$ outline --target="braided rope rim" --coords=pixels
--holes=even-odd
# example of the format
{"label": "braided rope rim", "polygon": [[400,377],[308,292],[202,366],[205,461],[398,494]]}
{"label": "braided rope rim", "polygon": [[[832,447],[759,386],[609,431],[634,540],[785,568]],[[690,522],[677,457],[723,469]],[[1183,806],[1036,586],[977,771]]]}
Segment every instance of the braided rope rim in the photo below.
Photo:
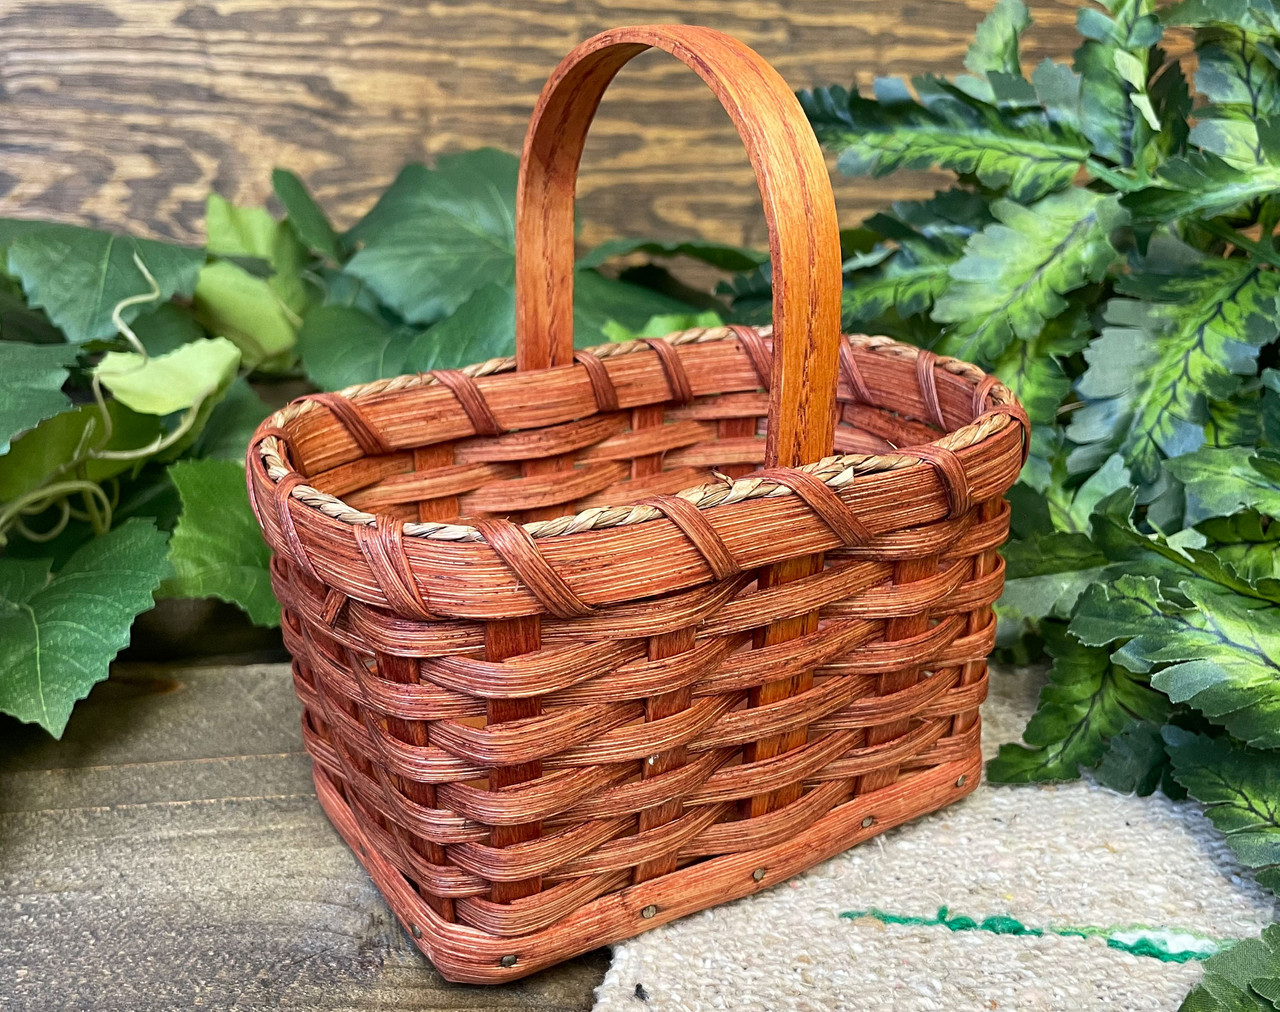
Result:
{"label": "braided rope rim", "polygon": [[[521,525],[535,539],[624,526],[666,517],[654,506],[594,507],[577,513]],[[833,489],[845,488],[859,475],[897,470],[929,462],[924,458],[908,452],[885,454],[837,454],[794,469],[811,473]],[[673,493],[701,510],[757,498],[770,498],[797,494],[779,480],[749,477],[702,484]],[[289,491],[291,497],[335,520],[355,526],[377,526],[377,516],[352,507],[336,497],[301,482]],[[973,446],[1016,422],[1006,414],[985,414],[926,445],[954,451]],[[409,390],[441,383],[429,372],[382,379],[346,388],[335,393],[352,400],[377,394]],[[475,526],[432,522],[406,522],[402,528],[405,536],[447,541],[486,541]],[[841,339],[872,353],[915,360],[921,349],[883,336],[843,335]],[[700,344],[736,338],[730,326],[681,330],[660,339],[673,345]],[[276,484],[294,472],[284,463],[277,435],[261,439],[258,448],[269,478]],[[632,354],[657,354],[644,340],[599,345],[580,350],[601,359]],[[475,363],[458,370],[475,379],[516,370],[513,355]],[[935,365],[978,386],[988,375],[969,362],[938,355]],[[279,427],[322,406],[314,401],[292,402],[270,416],[264,424]],[[990,405],[1018,404],[1010,389],[996,382],[987,394]],[[764,338],[772,335],[772,326],[754,328]]]}

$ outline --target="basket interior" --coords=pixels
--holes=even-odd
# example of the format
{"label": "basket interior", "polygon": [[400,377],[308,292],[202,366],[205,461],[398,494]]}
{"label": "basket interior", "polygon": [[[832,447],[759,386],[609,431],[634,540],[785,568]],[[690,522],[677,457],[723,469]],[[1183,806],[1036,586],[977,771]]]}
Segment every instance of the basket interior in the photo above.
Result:
{"label": "basket interior", "polygon": [[[624,506],[650,496],[746,476],[764,466],[769,395],[762,388],[697,398],[688,404],[669,401],[594,415],[547,429],[546,447],[531,456],[525,432],[436,442],[376,456],[364,456],[307,476],[307,483],[358,510],[410,522],[466,523],[495,517],[526,523],[574,514],[590,508]],[[859,403],[847,392],[841,398],[833,448],[836,454],[887,454],[904,447],[933,442],[946,433],[933,422],[892,409]],[[539,376],[527,379],[531,402],[539,397]]]}

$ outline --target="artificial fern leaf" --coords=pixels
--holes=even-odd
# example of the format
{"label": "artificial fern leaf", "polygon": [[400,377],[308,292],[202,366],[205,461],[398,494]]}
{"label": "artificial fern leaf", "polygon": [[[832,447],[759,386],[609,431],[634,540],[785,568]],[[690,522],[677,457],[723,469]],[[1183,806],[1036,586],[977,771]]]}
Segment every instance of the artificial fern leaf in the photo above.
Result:
{"label": "artificial fern leaf", "polygon": [[1034,425],[1050,425],[1056,421],[1057,410],[1071,390],[1071,381],[1064,370],[1062,360],[1079,351],[1088,343],[1091,331],[1085,304],[1081,304],[1046,322],[1040,333],[1030,340],[1012,342],[992,365],[992,372],[1014,392]]}
{"label": "artificial fern leaf", "polygon": [[1280,453],[1241,446],[1225,448],[1203,447],[1194,453],[1168,462],[1166,466],[1185,486],[1187,494],[1187,523],[1196,523],[1209,517],[1227,516],[1244,508],[1253,508],[1272,517],[1280,517]]}
{"label": "artificial fern leaf", "polygon": [[1247,169],[1234,166],[1212,152],[1192,152],[1183,157],[1169,159],[1159,171],[1155,184],[1125,195],[1122,202],[1138,221],[1168,222],[1181,218],[1198,216],[1211,217],[1232,211],[1253,200],[1269,196],[1280,189],[1280,164],[1265,163]]}
{"label": "artificial fern leaf", "polygon": [[871,216],[863,227],[897,245],[890,256],[875,264],[875,269],[847,275],[843,303],[845,325],[851,327],[895,311],[900,316],[910,316],[927,311],[949,283],[948,268],[959,258],[968,239],[993,220],[986,202],[980,196],[959,190],[942,191],[927,200],[894,202],[889,210]]}
{"label": "artificial fern leaf", "polygon": [[1052,125],[1043,113],[1013,115],[971,98],[955,88],[923,77],[913,81],[922,101],[914,101],[901,80],[881,79],[876,82],[876,102],[839,87],[800,92],[799,99],[821,143],[839,153],[838,166],[845,173],[881,176],[900,168],[925,168],[936,166],[962,174],[974,174],[986,187],[1006,188],[1012,199],[1026,202],[1068,185],[1088,157],[1088,146],[1078,134]]}
{"label": "artificial fern leaf", "polygon": [[1082,594],[1069,629],[1083,644],[1100,647],[1120,639],[1128,640],[1112,655],[1112,661],[1141,674],[1158,669],[1150,678],[1151,685],[1167,694],[1176,703],[1189,703],[1245,743],[1262,748],[1280,748],[1280,613],[1274,603],[1245,596],[1208,580],[1188,579],[1166,594],[1157,578],[1123,575],[1107,586],[1092,586]]}
{"label": "artificial fern leaf", "polygon": [[1047,617],[1067,619],[1081,592],[1099,579],[1109,561],[1084,533],[1053,531],[1006,543],[1001,553],[1006,563],[1005,590],[995,609],[1001,622],[1020,622],[1024,620],[1039,620]]}
{"label": "artificial fern leaf", "polygon": [[969,240],[963,257],[949,270],[953,282],[935,305],[932,318],[948,325],[944,352],[987,366],[992,365],[1015,337],[1028,342],[1040,334],[1046,322],[1066,310],[1065,294],[1102,277],[1117,256],[1108,236],[1126,218],[1116,199],[1083,189],[1072,189],[1046,197],[1027,208],[1006,199],[992,204],[997,221]]}
{"label": "artificial fern leaf", "polygon": [[1046,59],[1033,71],[1032,80],[1034,89],[1050,123],[1061,125],[1076,135],[1080,132],[1081,118],[1081,99],[1082,79],[1071,67]]}
{"label": "artificial fern leaf", "polygon": [[1280,523],[1255,510],[1247,510],[1228,517],[1214,517],[1203,520],[1196,527],[1206,544],[1211,544],[1214,555],[1243,579],[1254,584],[1262,580],[1280,577]]}
{"label": "artificial fern leaf", "polygon": [[1280,291],[1280,276],[1249,260],[1204,257],[1170,243],[1153,243],[1150,256],[1143,262],[1144,271],[1116,282],[1118,291],[1142,298],[1111,300],[1104,316],[1110,324],[1085,352],[1088,368],[1076,386],[1087,406],[1074,414],[1067,436],[1078,444],[1105,443],[1109,449],[1119,448],[1142,482],[1157,479],[1161,457],[1175,457],[1194,451],[1205,442],[1205,425],[1209,418],[1205,399],[1228,399],[1240,386],[1240,376],[1253,373],[1259,348],[1276,336],[1276,299]]}
{"label": "artificial fern leaf", "polygon": [[1167,794],[1184,795],[1179,786],[1171,777],[1171,769],[1159,725],[1151,721],[1135,720],[1109,740],[1106,751],[1093,774],[1098,782],[1114,790],[1146,797],[1158,789],[1164,789]]}
{"label": "artificial fern leaf", "polygon": [[1081,76],[1082,129],[1097,154],[1121,166],[1136,165],[1157,124],[1146,85],[1146,60],[1148,51],[1160,38],[1162,29],[1154,13],[1154,0],[1117,0],[1106,5],[1111,16],[1092,8],[1084,8],[1078,13],[1077,28],[1087,39],[1075,53],[1074,68]]}
{"label": "artificial fern leaf", "polygon": [[[1245,939],[1221,950],[1204,962],[1204,976],[1180,1006],[1178,1012],[1272,1012],[1276,1004],[1262,995],[1264,991],[1271,992],[1270,986],[1280,974],[1280,926],[1273,924],[1264,929],[1260,938]],[[1273,868],[1256,876],[1265,886],[1269,871],[1275,873]],[[1188,763],[1196,762],[1195,756],[1188,756]],[[1238,800],[1246,801],[1247,795]]]}
{"label": "artificial fern leaf", "polygon": [[1158,47],[1152,51],[1152,65],[1163,66],[1149,84],[1150,98],[1160,126],[1159,134],[1156,140],[1160,153],[1166,157],[1185,153],[1190,131],[1188,122],[1193,106],[1193,100],[1186,77],[1177,61],[1166,61],[1166,54]]}
{"label": "artificial fern leaf", "polygon": [[1048,653],[1054,658],[1048,682],[1041,692],[1039,707],[1022,735],[1027,745],[1005,744],[987,767],[990,781],[1012,783],[1077,779],[1081,766],[1093,766],[1102,757],[1108,739],[1126,727],[1136,717],[1162,723],[1168,715],[1168,701],[1145,685],[1143,679],[1110,661],[1107,650],[1086,646],[1068,634],[1060,623],[1045,623],[1042,629]]}
{"label": "artificial fern leaf", "polygon": [[1197,111],[1197,122],[1190,135],[1194,144],[1242,167],[1258,164],[1266,159],[1258,129],[1258,121],[1273,119],[1280,115],[1280,70],[1273,61],[1277,58],[1273,42],[1234,24],[1216,24],[1196,30],[1196,44],[1198,67],[1195,77],[1196,87],[1211,103]]}
{"label": "artificial fern leaf", "polygon": [[1262,393],[1261,384],[1252,378],[1247,378],[1239,389],[1225,399],[1209,399],[1206,404],[1207,418],[1205,428],[1206,445],[1221,448],[1242,445],[1256,445],[1261,435]]}
{"label": "artificial fern leaf", "polygon": [[939,259],[916,260],[918,254],[901,249],[876,274],[855,279],[846,286],[842,296],[843,325],[847,328],[875,319],[895,308],[900,315],[912,315],[925,312],[945,289],[949,281],[950,261]]}
{"label": "artificial fern leaf", "polygon": [[[1280,755],[1258,751],[1229,741],[1170,726],[1164,729],[1165,744],[1173,765],[1173,776],[1195,798],[1207,806],[1206,814],[1226,838],[1243,865],[1255,869],[1280,865]],[[1273,972],[1280,973],[1280,953],[1276,953]]]}
{"label": "artificial fern leaf", "polygon": [[1021,33],[1030,26],[1031,20],[1026,6],[1019,0],[998,0],[992,11],[977,27],[974,41],[970,46],[964,60],[964,66],[974,74],[997,72],[1021,76],[1019,54],[1019,40]]}

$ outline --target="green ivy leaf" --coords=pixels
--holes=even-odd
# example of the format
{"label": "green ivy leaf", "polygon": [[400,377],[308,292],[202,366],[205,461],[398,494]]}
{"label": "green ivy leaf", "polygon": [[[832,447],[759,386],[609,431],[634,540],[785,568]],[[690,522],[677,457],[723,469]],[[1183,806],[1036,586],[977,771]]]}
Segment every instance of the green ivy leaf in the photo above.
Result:
{"label": "green ivy leaf", "polygon": [[209,332],[226,336],[239,348],[246,366],[256,368],[280,363],[296,343],[296,313],[285,304],[266,280],[255,277],[234,263],[222,259],[209,264],[201,270],[195,293],[196,313]]}
{"label": "green ivy leaf", "polygon": [[[1194,798],[1207,806],[1206,813],[1219,831],[1223,833],[1241,863],[1254,870],[1280,864],[1280,756],[1250,748],[1225,739],[1196,734],[1171,726],[1164,729],[1164,738],[1173,766],[1173,776]],[[1273,972],[1280,968],[1279,960]]]}
{"label": "green ivy leaf", "polygon": [[768,253],[757,250],[703,241],[667,241],[637,238],[623,238],[604,242],[588,252],[576,262],[579,268],[595,268],[616,257],[638,252],[653,256],[668,257],[682,256],[697,260],[726,271],[747,271],[769,261]]}
{"label": "green ivy leaf", "polygon": [[515,156],[493,149],[483,149],[440,158],[433,170],[420,165],[408,165],[365,218],[349,232],[346,239],[363,245],[347,264],[347,272],[367,283],[384,303],[412,324],[432,323],[453,312],[476,290],[488,284],[509,285],[514,276],[514,197],[518,164]]}
{"label": "green ivy leaf", "polygon": [[[3,273],[3,266],[8,261],[4,245],[0,242],[0,340],[38,345],[59,344],[65,343],[66,338],[50,321],[43,310],[29,306],[23,296],[21,284],[15,279]],[[0,237],[3,236],[4,219],[0,219]]]}
{"label": "green ivy leaf", "polygon": [[153,606],[153,595],[165,570],[165,536],[149,521],[134,519],[91,541],[74,553],[56,573],[51,574],[48,560],[0,559],[0,710],[27,722],[38,723],[56,738],[61,736],[73,705],[96,683],[106,678],[110,661],[128,643],[130,626],[135,616]]}
{"label": "green ivy leaf", "polygon": [[108,352],[95,368],[95,373],[117,400],[136,412],[162,416],[189,408],[230,383],[240,363],[240,352],[232,342],[224,338],[212,338],[182,345],[167,354],[147,357],[134,352]]}
{"label": "green ivy leaf", "polygon": [[[157,416],[139,414],[114,401],[109,401],[106,408],[111,421],[109,438],[97,404],[83,405],[45,419],[34,428],[13,440],[8,453],[0,457],[0,502],[12,500],[37,488],[65,472],[66,467],[84,449],[130,450],[148,446],[160,433],[160,420]],[[84,465],[85,477],[92,481],[101,481],[135,467],[136,460],[90,459]]]}
{"label": "green ivy leaf", "polygon": [[70,400],[61,390],[69,374],[68,369],[76,362],[76,348],[65,344],[35,345],[6,341],[0,343],[0,370],[6,379],[0,389],[0,454],[7,453],[12,439],[41,421],[59,413],[70,406]]}
{"label": "green ivy leaf", "polygon": [[[208,331],[230,338],[240,349],[248,367],[281,364],[295,343],[297,327],[308,303],[308,295],[301,277],[306,253],[289,227],[273,219],[264,209],[240,207],[212,194],[207,203],[206,223],[209,251],[223,257],[202,268],[195,291],[195,312]],[[271,272],[268,277],[258,277],[239,263],[227,258],[266,260]]]}
{"label": "green ivy leaf", "polygon": [[963,257],[950,268],[951,285],[935,304],[932,317],[949,325],[943,346],[946,353],[985,365],[992,364],[1014,339],[1035,340],[1048,321],[1068,308],[1063,295],[1101,277],[1117,257],[1108,234],[1125,220],[1116,199],[1080,188],[1049,196],[1027,208],[1006,199],[993,203],[992,210],[998,220],[970,239]]}
{"label": "green ivy leaf", "polygon": [[192,450],[193,456],[244,462],[249,440],[259,424],[273,411],[242,376],[232,381],[225,394],[213,409]]}
{"label": "green ivy leaf", "polygon": [[126,324],[177,295],[191,296],[204,256],[203,251],[155,241],[117,236],[97,230],[62,224],[43,224],[25,229],[8,246],[7,272],[20,280],[30,305],[44,308],[50,319],[74,344],[114,337],[117,332],[111,313],[122,300],[150,293],[152,288],[134,260],[139,259],[155,279],[160,294],[155,301],[125,307],[120,314]]}
{"label": "green ivy leaf", "polygon": [[1082,596],[1070,626],[1072,634],[1089,646],[1102,646],[1121,638],[1129,640],[1112,655],[1115,662],[1141,673],[1158,668],[1150,683],[1178,703],[1189,703],[1249,745],[1266,748],[1280,747],[1280,613],[1273,602],[1245,596],[1208,580],[1187,579],[1177,584],[1177,596],[1190,604],[1179,603],[1173,594],[1165,594],[1156,578],[1122,575],[1108,586],[1092,586]]}
{"label": "green ivy leaf", "polygon": [[1023,734],[1027,746],[1006,743],[988,766],[988,778],[994,782],[1017,783],[1050,780],[1077,779],[1081,766],[1094,766],[1102,756],[1108,740],[1136,718],[1162,723],[1168,714],[1168,702],[1144,684],[1138,677],[1110,661],[1107,650],[1082,645],[1057,623],[1046,623],[1042,629],[1048,654],[1053,658],[1048,684],[1042,689],[1039,706]]}
{"label": "green ivy leaf", "polygon": [[1280,517],[1280,453],[1273,451],[1255,451],[1247,446],[1226,448],[1202,447],[1196,452],[1167,462],[1165,466],[1185,485],[1188,494],[1187,522],[1193,524],[1208,517],[1227,516],[1244,508],[1254,508],[1273,517]]}
{"label": "green ivy leaf", "polygon": [[273,190],[285,209],[287,220],[302,243],[308,248],[325,257],[333,263],[340,263],[347,255],[342,242],[324,213],[316,203],[300,178],[293,172],[277,168],[272,173]]}
{"label": "green ivy leaf", "polygon": [[644,338],[665,336],[672,333],[689,329],[717,327],[723,324],[721,317],[715,311],[706,311],[701,313],[665,314],[653,316],[637,331],[615,321],[608,322],[604,328],[609,341],[624,342]]}
{"label": "green ivy leaf", "polygon": [[574,290],[574,341],[576,347],[587,347],[610,340],[610,324],[617,324],[633,332],[642,328],[655,316],[682,316],[691,313],[688,305],[662,293],[620,280],[604,277],[594,270],[580,269],[575,273]]}
{"label": "green ivy leaf", "polygon": [[342,306],[322,306],[310,311],[298,333],[298,350],[304,369],[315,384],[325,390],[334,390],[412,371],[407,362],[415,331],[407,327],[397,328],[358,309]]}
{"label": "green ivy leaf", "polygon": [[[156,356],[170,353],[185,344],[204,339],[206,334],[187,309],[171,302],[138,319],[132,325],[133,332],[150,356]],[[122,339],[111,342],[113,348],[130,347]]]}
{"label": "green ivy leaf", "polygon": [[1006,114],[934,78],[917,78],[912,81],[921,101],[912,101],[904,83],[890,78],[876,81],[876,102],[839,87],[799,93],[800,101],[821,143],[839,153],[838,166],[845,173],[881,176],[900,168],[929,168],[935,166],[963,174],[975,174],[986,187],[1007,189],[1013,201],[1027,202],[1069,185],[1090,153],[1082,137],[1051,124],[1046,115]]}
{"label": "green ivy leaf", "polygon": [[232,461],[209,459],[181,461],[170,466],[167,473],[180,494],[183,509],[170,541],[170,559],[175,575],[161,589],[164,597],[215,597],[241,607],[257,625],[274,626],[280,622],[280,610],[270,585],[270,551],[263,540],[248,501],[243,467]]}

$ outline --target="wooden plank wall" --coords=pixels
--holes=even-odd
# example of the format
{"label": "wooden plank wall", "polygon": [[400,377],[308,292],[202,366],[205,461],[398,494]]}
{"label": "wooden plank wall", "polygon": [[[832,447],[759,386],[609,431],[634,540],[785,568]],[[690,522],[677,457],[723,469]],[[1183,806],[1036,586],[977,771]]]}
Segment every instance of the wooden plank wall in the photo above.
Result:
{"label": "wooden plank wall", "polygon": [[[0,215],[49,217],[198,242],[206,193],[211,189],[242,202],[265,200],[272,166],[292,167],[306,178],[340,224],[353,222],[405,162],[486,143],[517,151],[536,94],[553,65],[575,42],[607,27],[631,23],[685,21],[716,26],[754,45],[796,88],[829,82],[869,84],[875,75],[958,71],[972,30],[992,0],[500,0],[5,0],[0,5]],[[692,235],[763,245],[763,225],[747,161],[727,118],[695,76],[664,54],[642,55],[607,95],[588,146],[580,189],[587,242],[617,234]],[[838,195],[842,224],[850,224],[891,198],[928,191],[930,176],[917,172],[878,180],[840,181]],[[1078,0],[1030,0],[1034,15],[1028,65],[1044,57],[1069,58]]]}

